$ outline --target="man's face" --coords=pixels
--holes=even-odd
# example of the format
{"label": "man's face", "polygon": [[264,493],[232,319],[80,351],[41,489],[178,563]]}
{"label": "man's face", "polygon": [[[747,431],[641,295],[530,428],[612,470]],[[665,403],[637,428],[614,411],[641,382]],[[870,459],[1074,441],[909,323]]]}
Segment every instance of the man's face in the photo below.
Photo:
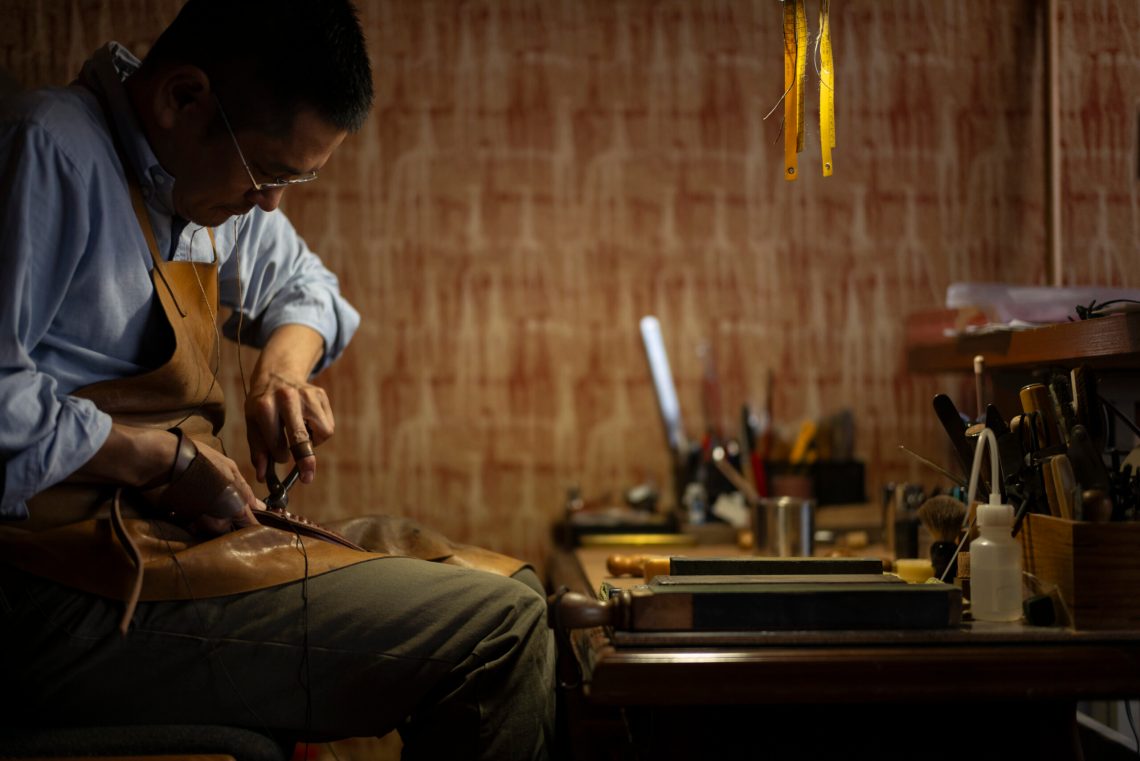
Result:
{"label": "man's face", "polygon": [[[347,135],[309,110],[297,112],[291,131],[279,137],[255,130],[238,130],[233,135],[218,121],[218,128],[182,151],[178,167],[172,172],[176,177],[173,192],[175,210],[179,215],[200,225],[215,227],[234,216],[244,214],[256,206],[270,212],[277,207],[285,190],[281,188],[258,190],[251,181],[250,174],[260,183],[293,178],[321,168]],[[242,162],[242,155],[249,166],[249,173]]]}

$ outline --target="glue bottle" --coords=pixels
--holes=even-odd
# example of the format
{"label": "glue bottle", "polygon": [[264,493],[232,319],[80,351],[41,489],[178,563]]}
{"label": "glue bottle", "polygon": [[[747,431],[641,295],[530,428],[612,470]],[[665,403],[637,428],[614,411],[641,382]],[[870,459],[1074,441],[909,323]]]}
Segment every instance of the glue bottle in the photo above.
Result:
{"label": "glue bottle", "polygon": [[1020,620],[1022,614],[1021,547],[1010,535],[1014,513],[1012,505],[992,502],[977,505],[977,522],[980,535],[970,543],[970,596],[972,616],[975,620],[1005,622]]}

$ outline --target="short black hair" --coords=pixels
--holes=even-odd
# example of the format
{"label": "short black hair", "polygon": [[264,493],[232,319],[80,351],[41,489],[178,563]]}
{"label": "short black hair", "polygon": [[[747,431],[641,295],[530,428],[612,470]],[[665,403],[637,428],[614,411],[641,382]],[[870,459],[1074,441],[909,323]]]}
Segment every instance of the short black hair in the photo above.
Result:
{"label": "short black hair", "polygon": [[373,100],[371,68],[357,9],[350,0],[189,0],[146,55],[141,71],[145,73],[164,64],[190,64],[201,68],[209,78],[216,93],[234,92],[224,105],[235,123],[274,132],[287,131],[298,108],[308,107],[338,129],[353,132],[359,129],[367,116]]}

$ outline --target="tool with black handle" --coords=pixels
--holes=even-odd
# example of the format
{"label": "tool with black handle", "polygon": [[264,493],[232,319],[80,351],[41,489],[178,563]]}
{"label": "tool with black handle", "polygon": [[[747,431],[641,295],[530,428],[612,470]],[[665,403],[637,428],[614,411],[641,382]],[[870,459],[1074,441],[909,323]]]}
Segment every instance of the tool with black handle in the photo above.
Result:
{"label": "tool with black handle", "polygon": [[266,472],[266,481],[270,494],[265,498],[266,510],[254,510],[254,516],[261,524],[342,545],[351,549],[363,551],[363,548],[343,536],[304,517],[288,511],[288,492],[296,483],[300,474],[299,466],[295,465],[283,481],[278,479],[273,463],[269,463]]}
{"label": "tool with black handle", "polygon": [[[1049,509],[1041,461],[1040,442],[1038,435],[1038,413],[1016,415],[1010,420],[1009,428],[998,437],[999,456],[1002,461],[1004,480],[1007,486],[1008,503],[1018,505],[1011,534],[1016,537],[1027,512],[1049,513]],[[995,408],[992,415],[996,426],[1003,428],[1004,422]],[[1005,470],[1006,457],[1010,459],[1009,470]],[[1016,465],[1012,460],[1014,453],[1018,458]]]}
{"label": "tool with black handle", "polygon": [[[962,417],[951,399],[946,394],[937,394],[933,400],[933,406],[940,423],[950,439],[952,445],[966,474],[971,473],[974,456],[974,448],[966,435],[967,427]],[[986,469],[982,468],[979,473],[980,482],[984,490],[989,493],[991,487],[985,474]]]}

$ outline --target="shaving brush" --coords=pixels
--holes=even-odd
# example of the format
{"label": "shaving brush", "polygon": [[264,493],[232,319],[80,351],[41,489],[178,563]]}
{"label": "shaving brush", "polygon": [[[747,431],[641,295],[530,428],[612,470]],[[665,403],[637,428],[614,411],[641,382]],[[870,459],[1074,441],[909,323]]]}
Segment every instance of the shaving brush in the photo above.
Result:
{"label": "shaving brush", "polygon": [[960,501],[948,495],[939,495],[927,499],[918,509],[919,519],[934,538],[930,548],[930,555],[936,578],[943,579],[943,575],[949,564],[951,568],[944,578],[953,579],[957,574],[956,562],[950,565],[958,544],[967,507]]}

